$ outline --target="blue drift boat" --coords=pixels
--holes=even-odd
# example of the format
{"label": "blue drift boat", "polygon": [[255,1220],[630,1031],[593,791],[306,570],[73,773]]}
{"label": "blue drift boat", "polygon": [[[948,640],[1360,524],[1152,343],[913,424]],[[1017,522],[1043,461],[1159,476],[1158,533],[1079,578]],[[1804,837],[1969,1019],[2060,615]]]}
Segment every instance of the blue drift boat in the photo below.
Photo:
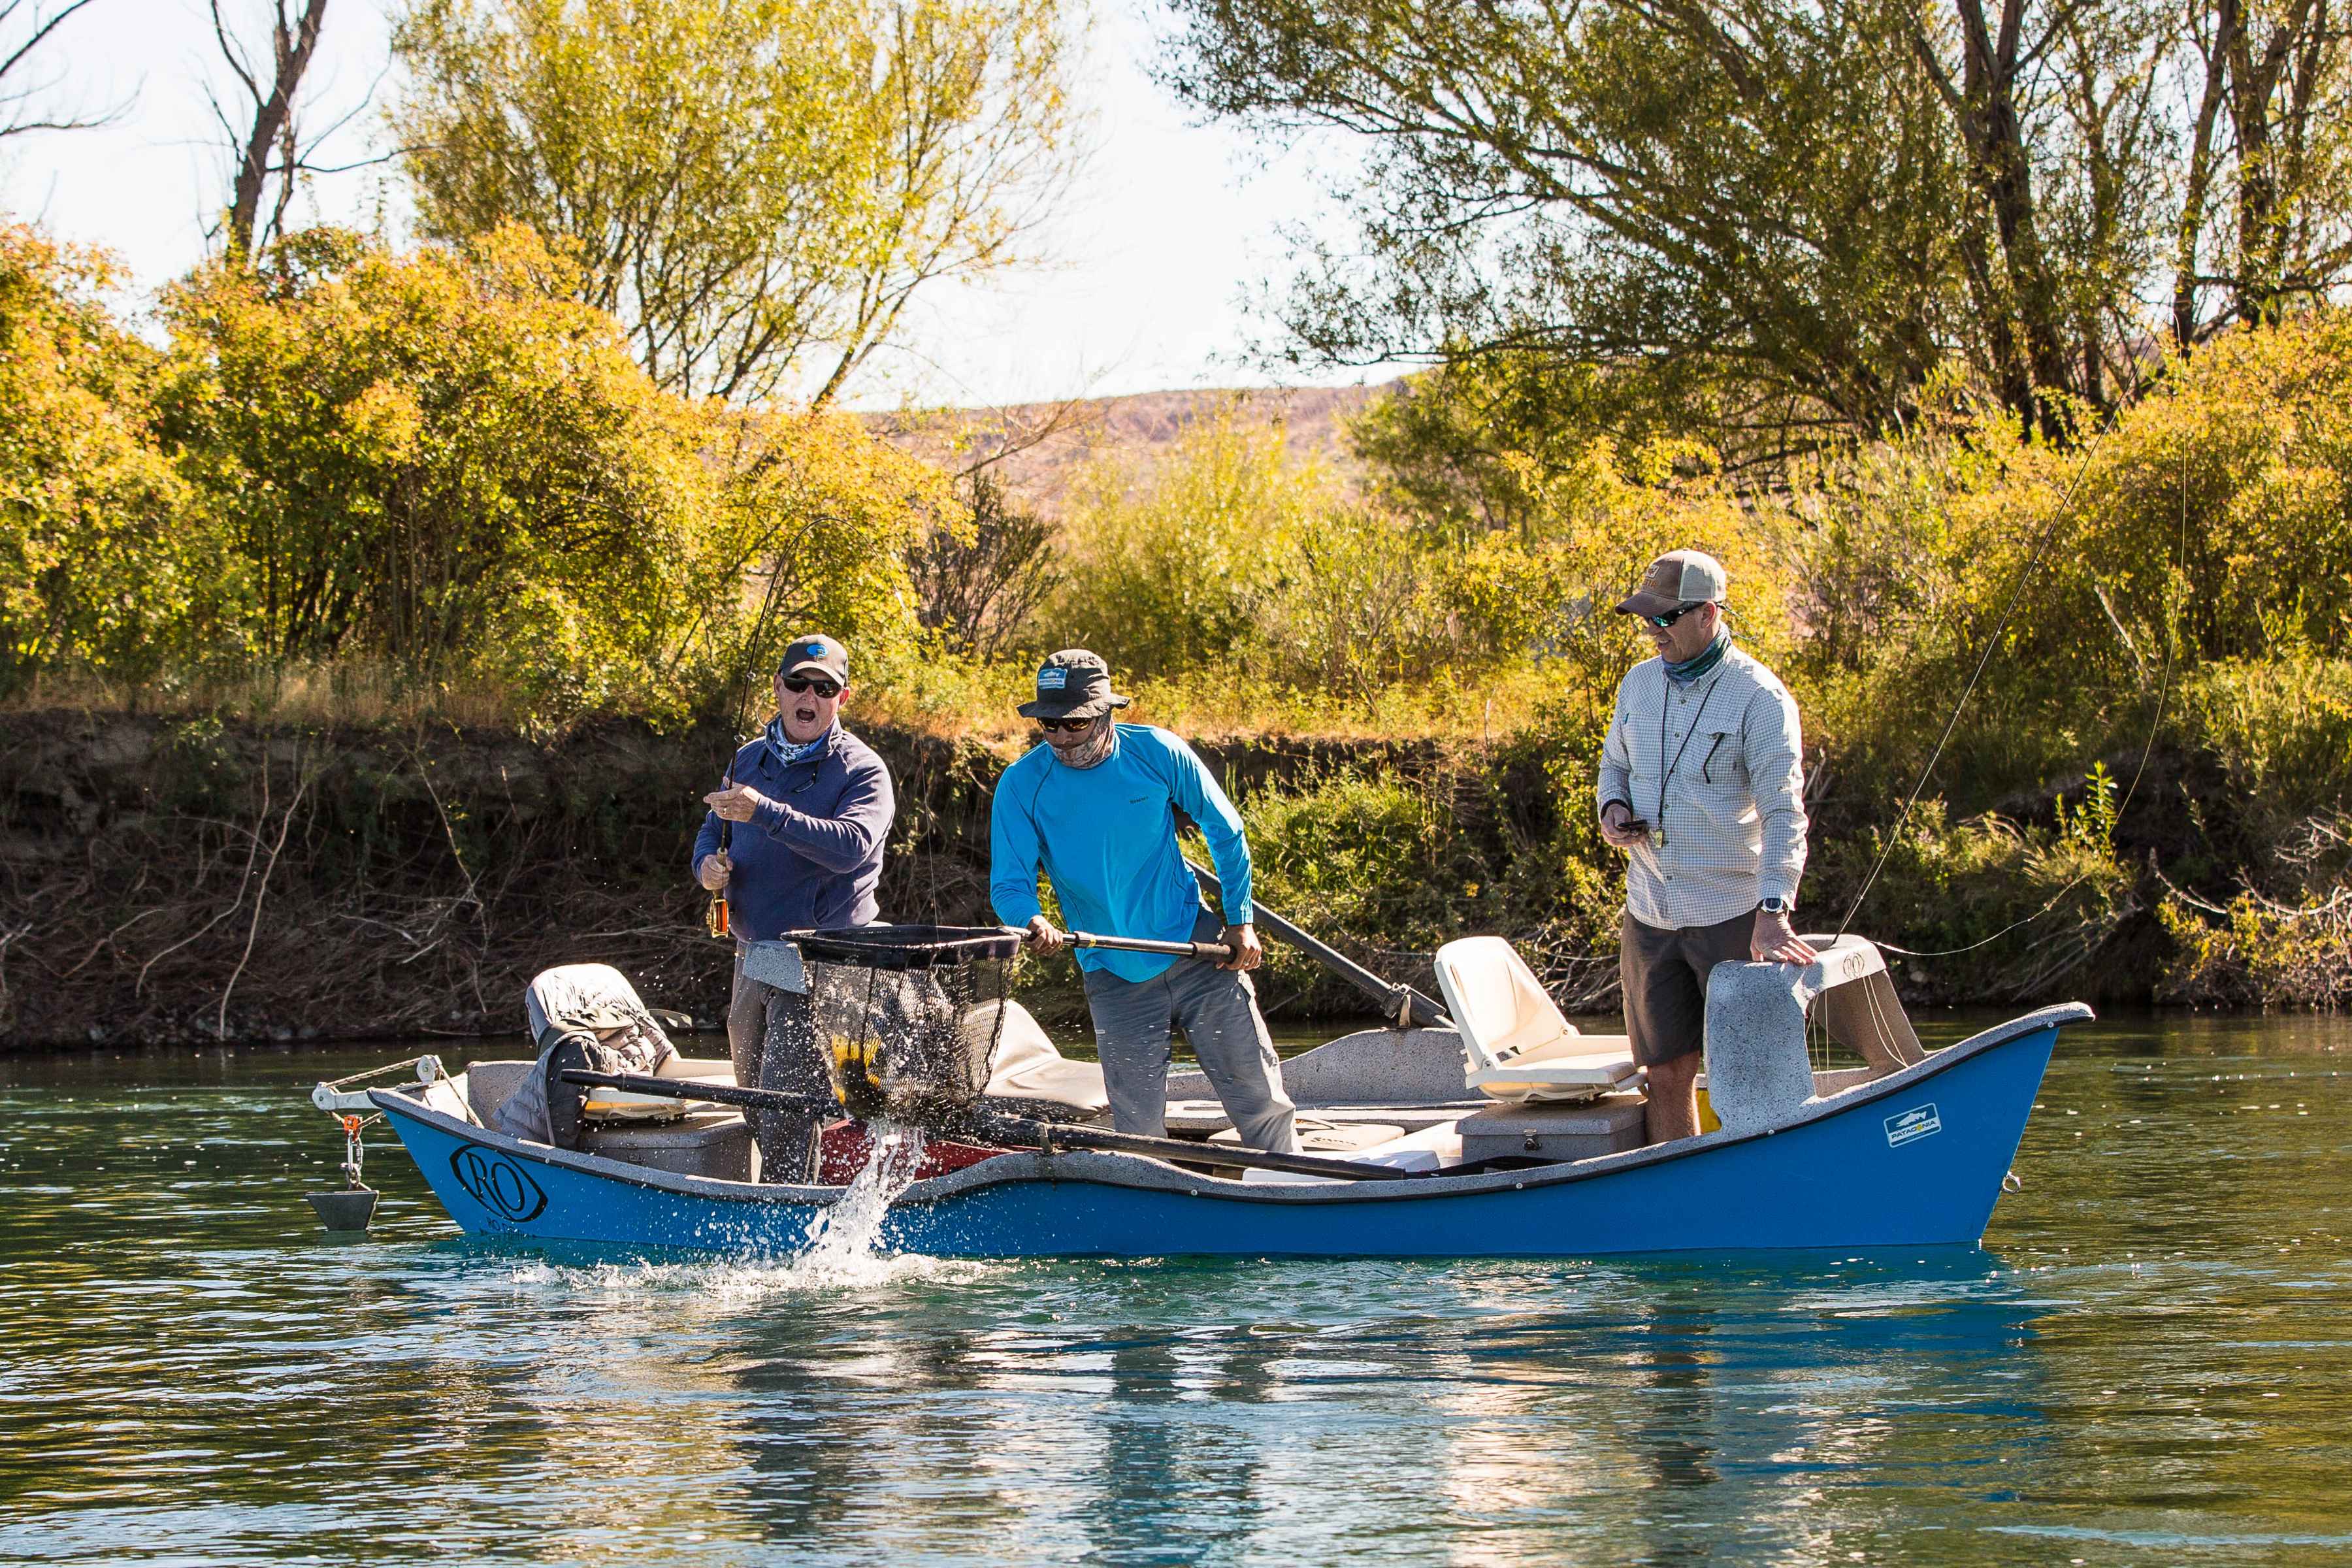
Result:
{"label": "blue drift boat", "polygon": [[[1706,1026],[1707,1128],[1699,1137],[1643,1148],[1641,1084],[1622,1037],[1580,1035],[1504,943],[1489,937],[1450,943],[1437,957],[1451,1026],[1365,1029],[1285,1063],[1306,1146],[1340,1175],[1251,1167],[1198,1074],[1171,1078],[1169,1129],[1186,1147],[1144,1154],[1076,1147],[1103,1119],[1099,1069],[1062,1057],[1016,1002],[965,999],[959,1038],[983,1042],[971,1064],[988,1105],[1047,1110],[1060,1125],[1021,1148],[950,1142],[893,1180],[865,1126],[845,1121],[824,1131],[816,1181],[762,1182],[762,1114],[693,1097],[737,1092],[728,1063],[667,1055],[651,1076],[679,1081],[649,1096],[592,1086],[581,1096],[575,1131],[551,1143],[499,1130],[497,1111],[527,1079],[562,1078],[541,1061],[478,1062],[462,1074],[359,1092],[387,1118],[451,1217],[469,1234],[782,1256],[803,1250],[851,1207],[880,1208],[877,1246],[943,1257],[1174,1256],[1528,1257],[1796,1248],[1857,1249],[1975,1245],[1990,1222],[2062,1026],[2093,1016],[2082,1005],[2047,1006],[1930,1054],[1920,1048],[1872,944],[1852,937],[1829,941],[1814,965],[1725,964],[1711,977]],[[772,943],[753,970],[805,991],[799,949]],[[617,973],[583,965],[550,975],[591,973],[644,1013]]]}

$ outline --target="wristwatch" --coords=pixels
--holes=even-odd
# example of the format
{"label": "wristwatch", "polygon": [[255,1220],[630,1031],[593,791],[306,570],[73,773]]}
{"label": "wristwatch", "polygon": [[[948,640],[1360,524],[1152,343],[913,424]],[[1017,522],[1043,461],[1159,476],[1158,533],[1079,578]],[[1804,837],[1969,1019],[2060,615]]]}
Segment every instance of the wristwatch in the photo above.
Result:
{"label": "wristwatch", "polygon": [[1793,904],[1788,900],[1776,895],[1760,899],[1758,908],[1761,912],[1780,916],[1788,916],[1793,912]]}

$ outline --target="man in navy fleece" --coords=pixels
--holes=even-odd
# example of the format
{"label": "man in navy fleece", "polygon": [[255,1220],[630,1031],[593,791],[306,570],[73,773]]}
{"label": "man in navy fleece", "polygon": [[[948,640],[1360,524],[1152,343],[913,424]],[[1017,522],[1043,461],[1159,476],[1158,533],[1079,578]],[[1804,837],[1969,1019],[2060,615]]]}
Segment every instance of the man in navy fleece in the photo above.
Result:
{"label": "man in navy fleece", "polygon": [[[1279,1067],[1247,973],[1264,960],[1253,922],[1250,857],[1238,814],[1200,758],[1180,737],[1153,726],[1115,723],[1110,714],[1129,700],[1113,691],[1105,661],[1085,649],[1054,653],[1037,672],[1035,698],[1018,710],[1039,722],[1045,742],[1008,768],[995,786],[992,814],[992,903],[1005,925],[1025,928],[1031,952],[1056,952],[1068,939],[1042,914],[1037,879],[1042,869],[1074,927],[1099,934],[1168,941],[1223,941],[1234,952],[1227,963],[1087,948],[1077,953],[1116,1127],[1125,1131],[1163,1136],[1171,1026],[1181,1027],[1245,1146],[1296,1152],[1294,1107],[1281,1088]],[[1175,826],[1179,809],[1202,830],[1221,884],[1226,916],[1221,928],[1182,857]]]}
{"label": "man in navy fleece", "polygon": [[[709,809],[694,846],[692,866],[701,887],[727,890],[737,953],[727,1030],[738,1083],[758,1085],[766,1025],[765,990],[742,973],[742,957],[748,942],[772,940],[786,931],[858,925],[877,919],[876,889],[896,805],[892,782],[880,756],[837,722],[848,686],[848,653],[837,638],[805,635],[786,647],[774,684],[778,713],[766,731],[735,753],[725,786],[704,797]],[[730,848],[720,848],[721,819],[734,825]]]}

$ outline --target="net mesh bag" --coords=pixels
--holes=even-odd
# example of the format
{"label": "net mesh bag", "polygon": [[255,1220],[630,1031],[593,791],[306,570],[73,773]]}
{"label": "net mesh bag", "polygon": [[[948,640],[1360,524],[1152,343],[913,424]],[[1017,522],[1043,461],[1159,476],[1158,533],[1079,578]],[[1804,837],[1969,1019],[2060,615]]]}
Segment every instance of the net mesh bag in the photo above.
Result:
{"label": "net mesh bag", "polygon": [[835,1066],[841,1100],[855,1115],[932,1123],[955,1120],[979,1103],[1003,1030],[1011,961],[1019,952],[1021,934],[1005,929],[910,925],[876,925],[793,933],[786,939],[799,949],[809,983],[803,1005],[823,1057]]}

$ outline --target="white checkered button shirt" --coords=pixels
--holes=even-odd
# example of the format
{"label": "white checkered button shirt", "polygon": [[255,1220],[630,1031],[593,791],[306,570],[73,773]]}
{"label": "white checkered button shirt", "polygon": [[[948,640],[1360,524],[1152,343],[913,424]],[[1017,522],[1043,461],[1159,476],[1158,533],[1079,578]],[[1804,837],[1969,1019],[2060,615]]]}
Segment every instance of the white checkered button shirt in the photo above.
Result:
{"label": "white checkered button shirt", "polygon": [[1599,772],[1598,805],[1622,800],[1653,831],[1630,850],[1626,910],[1643,925],[1667,930],[1716,924],[1751,910],[1766,896],[1795,900],[1806,857],[1808,821],[1802,802],[1801,730],[1795,701],[1777,677],[1734,645],[1710,674],[1688,686],[1675,686],[1655,657],[1634,667],[1621,684]]}

